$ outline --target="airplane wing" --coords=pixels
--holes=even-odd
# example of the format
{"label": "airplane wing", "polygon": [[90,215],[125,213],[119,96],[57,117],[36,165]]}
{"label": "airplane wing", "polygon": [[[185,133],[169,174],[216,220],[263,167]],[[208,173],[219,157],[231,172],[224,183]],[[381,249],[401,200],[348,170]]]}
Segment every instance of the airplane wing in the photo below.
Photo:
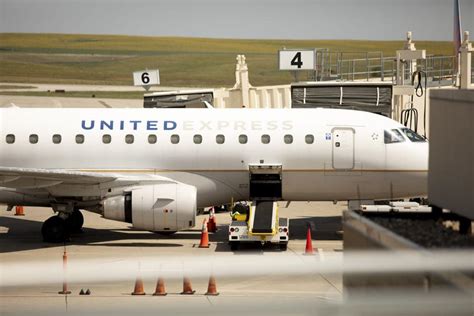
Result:
{"label": "airplane wing", "polygon": [[[46,190],[55,190],[62,186],[66,186],[69,188],[90,186],[100,190],[105,190],[113,188],[144,184],[176,183],[173,180],[163,177],[150,174],[128,175],[100,172],[85,172],[69,170],[57,169],[15,168],[17,167],[0,167],[0,186],[13,189]],[[71,192],[74,196],[74,192]]]}

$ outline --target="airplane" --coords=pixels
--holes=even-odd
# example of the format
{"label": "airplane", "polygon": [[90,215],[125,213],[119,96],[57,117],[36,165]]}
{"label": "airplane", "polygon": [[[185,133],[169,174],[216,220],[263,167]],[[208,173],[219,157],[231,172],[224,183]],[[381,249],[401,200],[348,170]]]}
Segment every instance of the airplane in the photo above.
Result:
{"label": "airplane", "polygon": [[56,214],[44,222],[41,232],[45,241],[54,242],[62,241],[73,231],[80,230],[83,224],[81,209],[100,213],[106,218],[132,223],[134,228],[163,233],[170,233],[194,227],[197,208],[227,204],[230,200],[243,201],[259,198],[290,201],[339,201],[382,200],[425,196],[427,192],[428,142],[421,136],[397,122],[381,115],[355,110],[333,109],[66,109],[2,108],[0,114],[0,202],[9,205],[10,210],[15,205],[52,207]]}

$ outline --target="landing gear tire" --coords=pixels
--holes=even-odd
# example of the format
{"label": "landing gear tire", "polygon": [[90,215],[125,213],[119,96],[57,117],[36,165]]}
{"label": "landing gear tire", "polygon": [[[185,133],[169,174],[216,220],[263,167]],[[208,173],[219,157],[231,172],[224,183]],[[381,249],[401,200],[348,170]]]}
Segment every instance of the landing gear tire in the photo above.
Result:
{"label": "landing gear tire", "polygon": [[288,243],[286,242],[281,242],[283,243],[279,243],[279,247],[281,251],[286,251],[288,246]]}
{"label": "landing gear tire", "polygon": [[471,234],[472,230],[472,224],[470,219],[463,217],[461,217],[459,221],[459,230],[460,234],[466,235]]}
{"label": "landing gear tire", "polygon": [[74,210],[66,219],[65,221],[67,230],[72,233],[78,233],[82,232],[82,227],[84,222],[84,218],[82,214],[79,210]]}
{"label": "landing gear tire", "polygon": [[58,216],[52,216],[43,223],[41,233],[42,231],[43,240],[46,242],[51,242],[55,243],[64,242],[68,237],[68,232],[66,223],[64,219]]}
{"label": "landing gear tire", "polygon": [[240,242],[236,241],[231,241],[230,244],[231,251],[236,251],[238,250],[240,246]]}
{"label": "landing gear tire", "polygon": [[430,205],[432,208],[432,215],[435,220],[437,220],[442,216],[443,210],[443,209],[439,207],[434,205]]}

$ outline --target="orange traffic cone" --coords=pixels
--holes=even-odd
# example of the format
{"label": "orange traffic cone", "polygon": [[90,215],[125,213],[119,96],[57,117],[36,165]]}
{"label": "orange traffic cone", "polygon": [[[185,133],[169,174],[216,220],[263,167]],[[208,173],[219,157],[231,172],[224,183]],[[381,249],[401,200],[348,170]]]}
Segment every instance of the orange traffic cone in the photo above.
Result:
{"label": "orange traffic cone", "polygon": [[209,214],[208,229],[209,232],[213,232],[213,233],[217,231],[217,226],[215,214],[214,207],[212,207]]}
{"label": "orange traffic cone", "polygon": [[201,239],[200,241],[199,248],[209,248],[209,239],[207,225],[207,219],[204,219],[202,227]]}
{"label": "orange traffic cone", "polygon": [[22,206],[16,206],[15,209],[15,214],[13,215],[18,216],[22,216],[26,215],[24,213],[24,207]]}
{"label": "orange traffic cone", "polygon": [[310,227],[308,227],[307,232],[306,242],[305,255],[313,255],[313,249],[312,242],[311,231]]}
{"label": "orange traffic cone", "polygon": [[58,294],[71,294],[71,291],[68,290],[67,279],[66,280],[67,266],[67,255],[66,250],[64,250],[63,257],[63,274],[64,272],[63,282],[62,291],[59,291]]}
{"label": "orange traffic cone", "polygon": [[155,292],[154,291],[153,296],[166,296],[167,294],[165,287],[164,281],[163,278],[158,278],[158,279]]}
{"label": "orange traffic cone", "polygon": [[192,287],[190,279],[188,277],[184,277],[183,280],[183,292],[182,290],[181,294],[186,295],[191,295],[195,293],[195,290],[192,289]]}
{"label": "orange traffic cone", "polygon": [[134,291],[130,294],[133,295],[145,295],[143,280],[139,277],[137,277],[134,288]]}
{"label": "orange traffic cone", "polygon": [[216,283],[214,276],[211,275],[209,279],[208,288],[206,293],[204,294],[207,295],[215,296],[219,295],[219,292],[217,292],[217,288]]}

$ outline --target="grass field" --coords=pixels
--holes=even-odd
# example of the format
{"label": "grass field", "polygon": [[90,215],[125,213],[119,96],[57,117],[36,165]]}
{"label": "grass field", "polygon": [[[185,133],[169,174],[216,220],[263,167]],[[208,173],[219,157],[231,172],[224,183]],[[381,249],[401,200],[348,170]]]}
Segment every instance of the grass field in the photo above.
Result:
{"label": "grass field", "polygon": [[[132,72],[138,70],[160,68],[161,85],[168,86],[228,87],[234,84],[235,59],[237,54],[245,54],[249,66],[250,80],[253,85],[287,84],[293,80],[290,72],[278,71],[277,58],[278,49],[284,48],[328,48],[332,51],[349,51],[353,52],[380,51],[386,56],[394,56],[396,50],[403,48],[403,41],[362,41],[340,40],[242,40],[195,38],[120,36],[90,35],[23,34],[0,33],[0,82],[44,83],[112,84],[132,85]],[[428,54],[441,55],[452,55],[452,44],[448,42],[421,42],[416,42],[417,49],[426,49]]]}

